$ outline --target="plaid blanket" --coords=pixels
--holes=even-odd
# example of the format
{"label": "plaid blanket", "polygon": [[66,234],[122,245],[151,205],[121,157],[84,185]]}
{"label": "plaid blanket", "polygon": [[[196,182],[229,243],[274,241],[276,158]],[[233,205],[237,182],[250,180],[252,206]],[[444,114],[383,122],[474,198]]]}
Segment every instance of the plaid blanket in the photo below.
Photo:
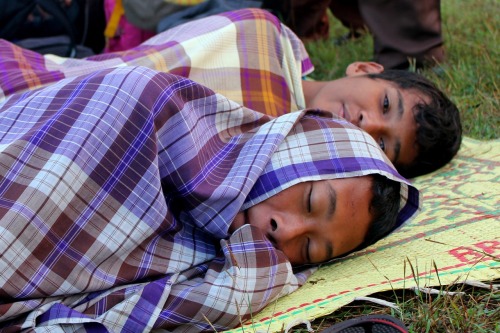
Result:
{"label": "plaid blanket", "polygon": [[292,31],[280,23],[278,19],[266,11],[257,9],[246,9],[221,14],[190,22],[159,34],[135,48],[124,52],[104,54],[82,59],[66,59],[53,56],[44,56],[18,47],[4,40],[0,40],[0,97],[41,86],[61,79],[90,73],[100,69],[129,65],[145,66],[159,71],[168,72],[192,79],[238,103],[254,110],[275,116],[305,108],[305,103],[301,84],[302,76],[311,73],[313,67],[302,43]]}
{"label": "plaid blanket", "polygon": [[38,90],[11,95],[0,104],[0,328],[14,331],[36,327],[39,332],[74,331],[147,332],[155,328],[182,331],[222,330],[236,326],[274,300],[297,289],[315,268],[295,273],[282,252],[276,250],[263,234],[248,224],[228,235],[228,227],[239,211],[301,181],[350,177],[378,173],[402,183],[399,225],[417,213],[420,202],[418,191],[399,176],[372,138],[343,119],[333,119],[316,112],[296,112],[275,118],[242,107],[204,87],[187,79],[141,67],[122,67],[64,80]]}

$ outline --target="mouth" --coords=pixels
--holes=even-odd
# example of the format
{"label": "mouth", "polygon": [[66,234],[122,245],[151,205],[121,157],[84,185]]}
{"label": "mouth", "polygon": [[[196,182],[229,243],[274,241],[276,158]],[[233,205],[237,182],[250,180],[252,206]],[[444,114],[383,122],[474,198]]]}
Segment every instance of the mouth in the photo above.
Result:
{"label": "mouth", "polygon": [[244,210],[243,212],[244,222],[243,220],[244,225],[249,224],[250,224],[248,213],[248,209]]}
{"label": "mouth", "polygon": [[266,236],[271,243],[272,243],[273,247],[279,250],[279,249],[278,245],[276,241],[272,235],[268,233],[267,235],[266,233]]}

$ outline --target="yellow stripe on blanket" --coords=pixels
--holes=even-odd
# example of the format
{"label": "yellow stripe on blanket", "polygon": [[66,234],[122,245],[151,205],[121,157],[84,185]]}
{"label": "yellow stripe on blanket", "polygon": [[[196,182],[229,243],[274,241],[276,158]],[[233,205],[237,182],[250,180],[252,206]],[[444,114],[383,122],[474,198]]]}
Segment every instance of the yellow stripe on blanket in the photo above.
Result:
{"label": "yellow stripe on blanket", "polygon": [[468,280],[492,281],[500,277],[500,140],[482,142],[465,137],[458,155],[450,164],[438,171],[416,179],[415,184],[424,192],[424,211],[414,220],[394,234],[363,251],[333,264],[323,266],[311,276],[306,284],[294,293],[278,300],[253,317],[253,325],[249,323],[242,327],[227,332],[254,332],[261,331],[278,332],[294,321],[303,319],[310,320],[326,315],[353,301],[355,297],[365,296],[385,290],[446,285]]}

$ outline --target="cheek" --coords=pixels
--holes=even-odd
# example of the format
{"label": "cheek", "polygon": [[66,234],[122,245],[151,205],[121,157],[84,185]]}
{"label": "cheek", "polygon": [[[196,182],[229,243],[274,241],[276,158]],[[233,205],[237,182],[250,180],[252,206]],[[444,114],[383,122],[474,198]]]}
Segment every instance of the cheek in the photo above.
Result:
{"label": "cheek", "polygon": [[368,208],[364,211],[364,206],[360,204],[359,206],[353,208],[354,213],[346,214],[342,224],[335,226],[338,228],[334,231],[336,236],[334,245],[336,247],[334,255],[337,256],[347,253],[357,248],[364,240],[369,228],[372,219],[368,212]]}
{"label": "cheek", "polygon": [[249,208],[248,211],[248,216],[249,224],[260,229],[265,232],[266,230],[265,226],[266,224],[265,222],[267,218],[269,209],[265,203],[261,203],[256,205]]}
{"label": "cheek", "polygon": [[353,250],[363,243],[364,239],[365,239],[368,232],[369,227],[371,223],[372,217],[367,213],[363,214],[363,218],[359,222],[355,224],[351,227],[354,231],[349,240],[348,247],[349,247],[348,251],[352,251]]}
{"label": "cheek", "polygon": [[352,251],[362,244],[364,238],[364,234],[354,235],[352,234],[347,237],[341,238],[343,239],[339,242],[340,244],[339,248],[342,253],[338,254],[335,254],[335,256],[342,255]]}

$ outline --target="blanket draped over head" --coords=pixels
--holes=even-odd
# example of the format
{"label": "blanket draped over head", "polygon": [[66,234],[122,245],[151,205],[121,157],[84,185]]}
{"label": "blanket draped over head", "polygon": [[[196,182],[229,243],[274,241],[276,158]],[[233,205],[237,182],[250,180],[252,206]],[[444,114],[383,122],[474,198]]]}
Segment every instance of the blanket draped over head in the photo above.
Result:
{"label": "blanket draped over head", "polygon": [[419,208],[419,192],[398,174],[370,136],[342,119],[325,118],[317,111],[296,112],[273,118],[240,106],[191,80],[141,67],[121,67],[63,80],[41,89],[12,95],[0,103],[0,327],[33,328],[49,331],[85,329],[89,331],[144,332],[160,327],[185,331],[222,330],[236,326],[274,300],[297,289],[314,269],[294,273],[289,262],[254,226],[245,225],[229,236],[227,228],[237,213],[299,182],[360,176],[378,173],[401,183],[401,203],[398,226],[413,216]]}
{"label": "blanket draped over head", "polygon": [[100,69],[111,68],[125,65],[142,66],[186,77],[201,84],[230,99],[253,110],[276,116],[305,108],[305,103],[302,87],[302,77],[312,72],[313,66],[302,42],[290,29],[280,23],[278,19],[267,11],[259,9],[246,9],[219,14],[193,21],[156,35],[139,46],[123,52],[102,54],[83,59],[68,59],[48,55],[44,56],[0,39],[0,67],[2,78],[0,82],[0,97],[25,90],[32,89],[66,78],[91,73]]}

